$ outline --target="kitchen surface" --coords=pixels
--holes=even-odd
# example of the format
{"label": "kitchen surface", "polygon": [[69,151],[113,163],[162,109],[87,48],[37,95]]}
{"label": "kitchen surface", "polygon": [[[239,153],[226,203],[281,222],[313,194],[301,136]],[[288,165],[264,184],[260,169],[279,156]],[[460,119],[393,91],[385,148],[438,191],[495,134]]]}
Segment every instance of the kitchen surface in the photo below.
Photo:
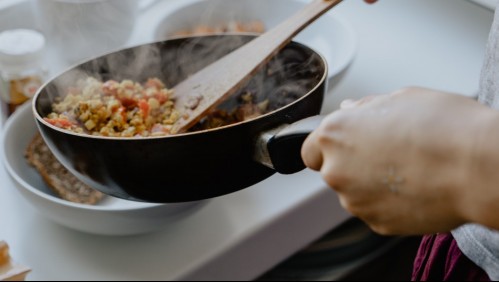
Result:
{"label": "kitchen surface", "polygon": [[[307,170],[291,175],[276,175],[248,188],[232,194],[208,200],[194,212],[178,218],[170,218],[160,230],[151,233],[125,236],[107,236],[85,233],[62,226],[44,216],[31,206],[16,189],[6,170],[2,167],[0,171],[0,239],[9,243],[12,259],[33,269],[26,279],[32,280],[254,280],[266,274],[269,279],[278,279],[279,275],[270,271],[316,240],[325,235],[351,243],[348,247],[355,248],[354,234],[384,247],[373,248],[371,253],[357,252],[355,258],[349,257],[348,264],[334,259],[335,267],[327,275],[327,280],[336,280],[361,269],[363,265],[381,258],[397,245],[398,239],[378,238],[357,225],[351,225],[350,234],[344,228],[356,221],[342,209],[334,192],[328,188],[318,173]],[[331,78],[323,107],[323,113],[334,111],[343,100],[360,98],[367,95],[387,93],[408,86],[420,86],[439,89],[471,97],[476,95],[479,75],[489,29],[494,15],[487,1],[447,0],[380,0],[376,5],[368,5],[360,0],[348,0],[328,12],[342,20],[354,33],[352,59],[345,62],[345,67]],[[158,0],[154,1],[140,1],[141,9],[126,47],[155,41],[155,32],[166,17],[190,1],[180,0]],[[0,0],[0,31],[19,27],[32,28],[35,24],[29,1]],[[49,48],[44,61],[52,77],[70,66],[55,49]],[[328,34],[327,27],[315,28],[316,34]]]}

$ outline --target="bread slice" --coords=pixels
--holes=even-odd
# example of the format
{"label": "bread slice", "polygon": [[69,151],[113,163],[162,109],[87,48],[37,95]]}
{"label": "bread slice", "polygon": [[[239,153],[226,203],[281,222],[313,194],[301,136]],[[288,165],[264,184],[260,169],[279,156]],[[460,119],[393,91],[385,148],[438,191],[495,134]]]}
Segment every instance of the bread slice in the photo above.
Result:
{"label": "bread slice", "polygon": [[72,202],[84,204],[93,205],[100,201],[104,195],[100,192],[90,187],[79,180],[58,161],[45,143],[40,134],[37,134],[30,143],[26,151],[26,157],[29,164],[36,168],[50,188],[61,198]]}
{"label": "bread slice", "polygon": [[31,271],[28,267],[16,264],[11,261],[9,253],[9,247],[4,241],[0,241],[0,281],[24,281],[27,274]]}

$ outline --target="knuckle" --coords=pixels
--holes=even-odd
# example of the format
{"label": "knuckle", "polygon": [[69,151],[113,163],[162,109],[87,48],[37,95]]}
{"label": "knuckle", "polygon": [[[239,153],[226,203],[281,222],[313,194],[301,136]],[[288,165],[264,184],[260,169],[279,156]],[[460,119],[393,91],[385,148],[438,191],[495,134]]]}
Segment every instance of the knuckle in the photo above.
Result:
{"label": "knuckle", "polygon": [[350,183],[351,178],[339,164],[339,163],[333,160],[328,160],[328,162],[324,164],[321,170],[322,177],[327,184],[331,187],[338,191],[342,191],[342,188],[346,186]]}
{"label": "knuckle", "polygon": [[341,191],[342,189],[341,188],[345,186],[348,182],[348,177],[341,173],[336,172],[332,171],[334,172],[328,172],[322,173],[323,178],[330,187],[334,187],[336,191]]}

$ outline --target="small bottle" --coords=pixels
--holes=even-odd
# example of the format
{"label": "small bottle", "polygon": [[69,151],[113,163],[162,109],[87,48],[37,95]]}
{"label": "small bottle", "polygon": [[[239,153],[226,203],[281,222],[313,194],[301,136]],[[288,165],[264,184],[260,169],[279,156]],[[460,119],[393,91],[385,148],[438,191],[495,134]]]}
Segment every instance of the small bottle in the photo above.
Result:
{"label": "small bottle", "polygon": [[42,65],[45,46],[45,37],[40,33],[34,30],[24,29],[16,29],[14,30],[8,30],[0,33],[0,96],[2,103],[3,120],[5,120],[20,106],[32,98],[44,82],[47,72]]}

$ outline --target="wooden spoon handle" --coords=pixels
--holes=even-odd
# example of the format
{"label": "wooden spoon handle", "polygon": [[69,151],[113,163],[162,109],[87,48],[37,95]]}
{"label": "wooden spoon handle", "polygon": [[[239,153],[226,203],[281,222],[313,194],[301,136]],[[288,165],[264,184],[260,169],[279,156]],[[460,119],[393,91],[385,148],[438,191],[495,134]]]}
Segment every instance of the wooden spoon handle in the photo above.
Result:
{"label": "wooden spoon handle", "polygon": [[292,38],[316,19],[341,2],[343,0],[314,0],[298,12],[272,29],[206,67],[174,87],[176,98],[176,107],[184,116],[173,126],[172,133],[183,133],[193,126],[207,114],[246,83],[254,74],[285,46],[290,42]]}

